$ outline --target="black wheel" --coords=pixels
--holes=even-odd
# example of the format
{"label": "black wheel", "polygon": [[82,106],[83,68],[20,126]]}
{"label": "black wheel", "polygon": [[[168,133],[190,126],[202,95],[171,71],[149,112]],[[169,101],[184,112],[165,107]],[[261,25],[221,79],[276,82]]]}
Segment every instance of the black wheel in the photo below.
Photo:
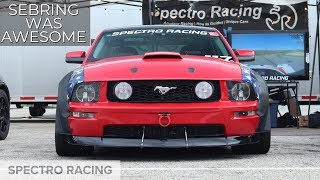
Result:
{"label": "black wheel", "polygon": [[46,111],[47,110],[43,107],[33,106],[35,107],[29,107],[29,112],[31,116],[43,116],[43,115]]}
{"label": "black wheel", "polygon": [[264,154],[268,153],[270,148],[271,134],[270,132],[266,132],[266,133],[257,134],[257,138],[259,138],[259,142],[258,143],[243,145],[236,146],[232,146],[231,148],[233,152],[233,153],[240,154]]}
{"label": "black wheel", "polygon": [[9,99],[7,95],[4,91],[0,89],[0,140],[5,140],[9,132],[10,122],[10,104]]}
{"label": "black wheel", "polygon": [[56,132],[55,137],[55,141],[56,153],[60,156],[86,156],[92,154],[94,150],[94,147],[89,146],[85,146],[69,144],[72,142],[72,137],[70,136],[58,134]]}
{"label": "black wheel", "polygon": [[20,104],[16,104],[16,108],[19,109],[23,108],[24,107]]}

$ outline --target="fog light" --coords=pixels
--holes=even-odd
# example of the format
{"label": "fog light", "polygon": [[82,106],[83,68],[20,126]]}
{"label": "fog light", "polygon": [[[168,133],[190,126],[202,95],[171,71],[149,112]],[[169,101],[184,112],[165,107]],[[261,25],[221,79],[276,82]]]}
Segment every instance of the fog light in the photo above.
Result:
{"label": "fog light", "polygon": [[234,113],[234,117],[237,117],[250,116],[256,115],[256,111],[245,111],[241,112],[236,112]]}
{"label": "fog light", "polygon": [[117,98],[119,98],[121,100],[126,100],[130,98],[132,94],[133,88],[132,90],[132,86],[129,83],[125,82],[121,82],[117,84],[114,89],[114,92]]}
{"label": "fog light", "polygon": [[204,100],[210,98],[212,96],[214,89],[214,87],[209,82],[203,81],[201,82],[200,82],[196,85],[195,89],[195,93],[199,98]]}
{"label": "fog light", "polygon": [[81,118],[94,118],[94,114],[92,113],[77,112],[72,112],[72,116],[74,117]]}

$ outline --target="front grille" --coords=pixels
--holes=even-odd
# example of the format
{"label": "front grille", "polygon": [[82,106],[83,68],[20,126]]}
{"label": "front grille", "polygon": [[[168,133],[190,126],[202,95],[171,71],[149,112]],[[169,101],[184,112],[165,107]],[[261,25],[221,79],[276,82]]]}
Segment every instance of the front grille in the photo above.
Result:
{"label": "front grille", "polygon": [[[107,98],[111,102],[156,102],[160,103],[171,102],[209,102],[218,101],[220,98],[220,86],[219,81],[206,81],[213,85],[214,89],[213,95],[209,98],[204,100],[197,97],[195,93],[195,87],[198,83],[202,81],[198,80],[141,80],[139,81],[124,81],[131,85],[133,90],[132,94],[130,98],[126,100],[121,100],[116,97],[114,93],[114,87],[121,81],[112,81],[108,82]],[[166,93],[162,95],[158,90],[154,90],[157,86],[168,87],[177,87],[170,90]]]}
{"label": "front grille", "polygon": [[143,126],[139,125],[127,126],[122,126],[106,126],[104,129],[104,137],[109,138],[120,138],[137,139],[141,139],[144,131],[144,139],[158,139],[162,140],[167,139],[184,139],[186,133],[188,138],[214,137],[224,137],[224,127],[221,125],[190,125],[186,126],[182,125],[177,125],[166,127],[162,127],[158,125],[151,125]]}

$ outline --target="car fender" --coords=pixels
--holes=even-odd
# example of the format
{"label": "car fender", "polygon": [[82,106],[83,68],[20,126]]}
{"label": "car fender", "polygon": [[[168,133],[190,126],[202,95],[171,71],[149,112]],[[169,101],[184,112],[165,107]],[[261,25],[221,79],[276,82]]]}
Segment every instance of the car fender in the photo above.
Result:
{"label": "car fender", "polygon": [[69,110],[69,105],[67,88],[69,81],[73,73],[73,71],[64,76],[63,78],[60,82],[58,88],[58,96],[56,112],[55,131],[56,133],[60,134],[64,134],[68,135],[70,134],[70,130],[68,122]]}
{"label": "car fender", "polygon": [[269,94],[267,85],[263,78],[257,73],[253,71],[253,74],[256,81],[256,85],[257,85],[259,90],[258,109],[257,114],[258,114],[260,118],[259,120],[259,124],[257,128],[257,132],[263,132],[270,131],[271,129],[270,115],[269,104]]}

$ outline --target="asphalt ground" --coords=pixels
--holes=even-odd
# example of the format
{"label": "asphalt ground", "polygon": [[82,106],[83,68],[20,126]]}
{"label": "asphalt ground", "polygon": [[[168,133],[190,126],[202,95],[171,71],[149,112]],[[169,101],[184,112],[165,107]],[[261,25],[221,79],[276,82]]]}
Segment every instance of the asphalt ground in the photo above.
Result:
{"label": "asphalt ground", "polygon": [[[55,109],[48,109],[46,114],[41,118],[29,118],[27,108],[19,109],[11,108],[11,115],[13,121],[8,138],[4,141],[0,141],[0,161],[44,161],[49,163],[55,160],[61,162],[81,161],[90,164],[94,163],[98,160],[106,161],[115,160],[120,160],[121,164],[121,179],[213,179],[310,179],[315,180],[320,178],[320,129],[297,128],[272,129],[272,141],[270,152],[264,155],[240,155],[232,154],[229,148],[206,148],[184,149],[154,149],[124,148],[100,148],[96,149],[93,155],[84,157],[60,157],[55,153],[54,138],[54,124],[53,122]],[[313,106],[312,112],[319,108],[319,106]],[[301,110],[304,114],[305,109]]]}

